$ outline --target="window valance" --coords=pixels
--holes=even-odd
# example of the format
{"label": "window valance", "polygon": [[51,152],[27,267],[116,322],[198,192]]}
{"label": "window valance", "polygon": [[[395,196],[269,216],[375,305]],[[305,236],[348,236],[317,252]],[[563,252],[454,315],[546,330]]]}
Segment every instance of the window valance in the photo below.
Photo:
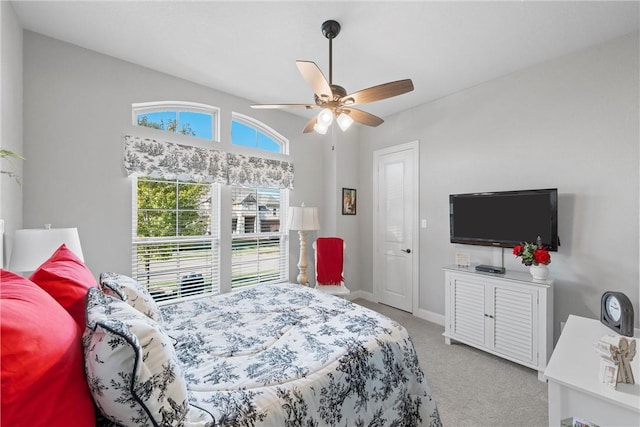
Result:
{"label": "window valance", "polygon": [[139,137],[125,136],[124,155],[124,167],[128,176],[142,176],[187,181],[227,183],[226,153],[221,151],[153,140]]}
{"label": "window valance", "polygon": [[227,153],[229,183],[233,185],[238,185],[255,187],[278,188],[293,188],[293,164],[288,162],[230,153]]}
{"label": "window valance", "polygon": [[124,166],[127,176],[141,176],[188,181],[225,183],[231,185],[236,185],[293,189],[293,164],[289,162],[231,153],[213,149],[196,147],[169,142],[160,142],[152,139],[126,135],[124,145]]}

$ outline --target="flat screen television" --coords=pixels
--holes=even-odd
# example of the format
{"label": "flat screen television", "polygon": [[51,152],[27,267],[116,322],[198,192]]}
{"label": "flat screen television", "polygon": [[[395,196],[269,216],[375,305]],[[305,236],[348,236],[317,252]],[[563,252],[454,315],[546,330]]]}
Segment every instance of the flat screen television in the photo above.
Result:
{"label": "flat screen television", "polygon": [[535,190],[509,191],[461,194],[449,195],[450,219],[450,238],[452,243],[456,243],[511,248],[522,242],[535,242],[539,235],[546,250],[556,251],[559,246],[557,212],[557,189],[539,189]]}

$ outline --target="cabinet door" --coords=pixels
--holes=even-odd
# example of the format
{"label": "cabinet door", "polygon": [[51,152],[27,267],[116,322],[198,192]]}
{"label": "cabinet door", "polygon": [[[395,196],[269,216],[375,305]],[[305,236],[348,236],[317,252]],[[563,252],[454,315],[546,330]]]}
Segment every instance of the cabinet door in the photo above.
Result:
{"label": "cabinet door", "polygon": [[538,358],[537,350],[537,291],[529,289],[492,285],[491,300],[487,303],[493,307],[487,307],[488,312],[493,312],[493,326],[489,338],[493,345],[493,350],[498,353],[503,354],[524,362],[535,364]]}
{"label": "cabinet door", "polygon": [[450,283],[450,300],[452,317],[450,318],[452,335],[469,343],[473,343],[484,346],[485,344],[485,312],[484,308],[485,302],[485,286],[481,283],[462,280],[458,278],[454,278]]}

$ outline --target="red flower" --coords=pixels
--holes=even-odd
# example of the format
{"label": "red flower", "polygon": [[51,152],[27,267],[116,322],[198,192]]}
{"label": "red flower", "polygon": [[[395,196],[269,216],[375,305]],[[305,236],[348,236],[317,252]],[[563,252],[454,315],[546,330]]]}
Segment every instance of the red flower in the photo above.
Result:
{"label": "red flower", "polygon": [[513,255],[518,256],[522,255],[523,250],[523,246],[521,245],[516,245],[513,249]]}
{"label": "red flower", "polygon": [[545,265],[549,263],[550,261],[550,254],[544,249],[537,249],[539,250],[535,250],[533,254],[535,259],[536,263]]}

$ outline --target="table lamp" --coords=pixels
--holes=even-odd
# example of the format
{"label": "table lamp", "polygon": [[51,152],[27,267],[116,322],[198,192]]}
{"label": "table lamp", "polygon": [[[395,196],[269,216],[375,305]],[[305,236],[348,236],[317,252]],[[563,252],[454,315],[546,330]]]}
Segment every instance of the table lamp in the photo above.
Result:
{"label": "table lamp", "polygon": [[307,231],[320,230],[317,207],[305,207],[303,202],[300,207],[289,207],[288,212],[288,222],[287,229],[292,230],[297,230],[299,235],[300,246],[299,261],[297,265],[299,270],[297,278],[297,282],[302,285],[308,285],[308,280],[307,273],[306,238]]}

